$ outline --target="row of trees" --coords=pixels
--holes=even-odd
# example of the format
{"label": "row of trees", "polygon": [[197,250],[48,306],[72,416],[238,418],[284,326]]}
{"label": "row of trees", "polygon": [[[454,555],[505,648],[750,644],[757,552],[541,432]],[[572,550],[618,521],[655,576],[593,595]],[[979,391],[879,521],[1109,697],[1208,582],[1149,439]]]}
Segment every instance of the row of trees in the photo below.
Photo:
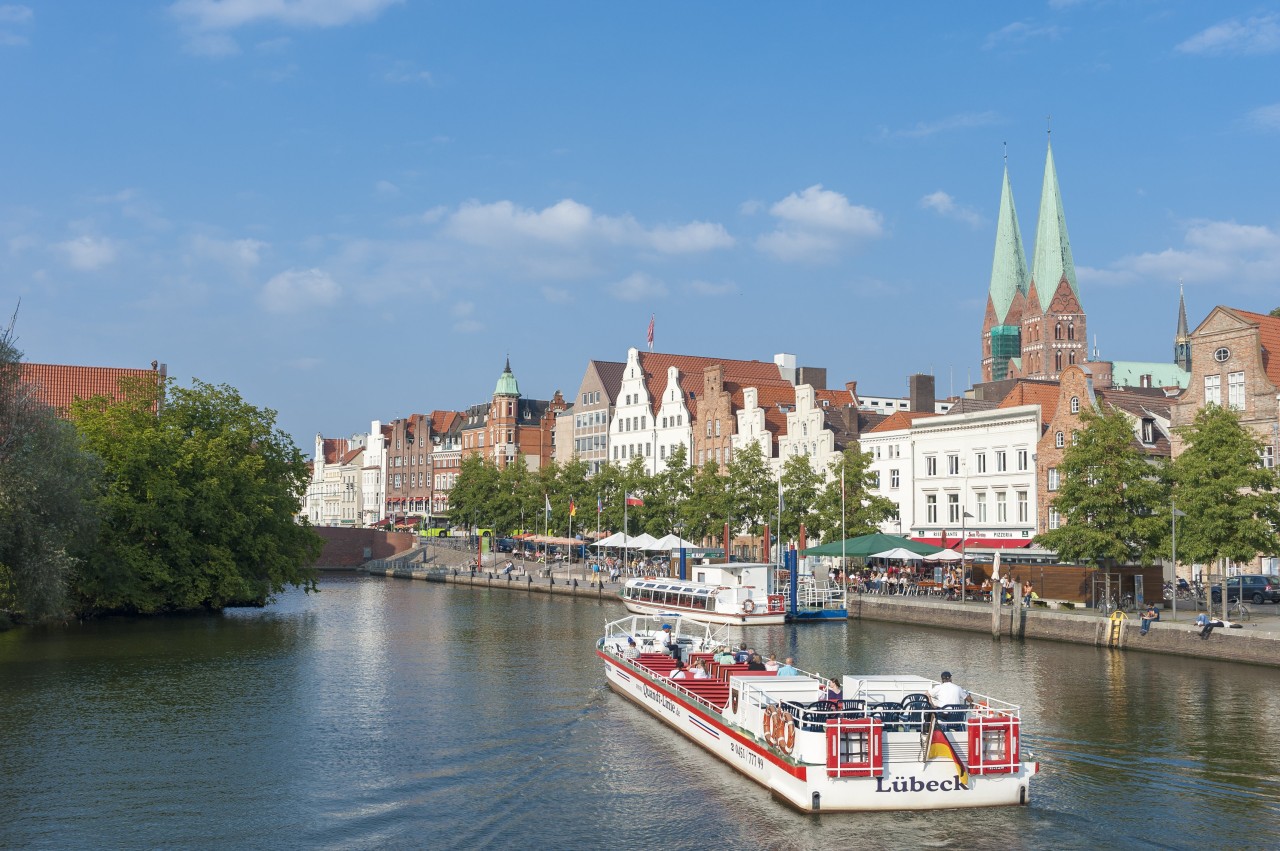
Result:
{"label": "row of trees", "polygon": [[307,461],[288,436],[274,426],[275,412],[250,406],[232,388],[195,382],[190,388],[140,379],[122,385],[118,401],[97,398],[75,402],[67,420],[39,402],[33,388],[22,381],[21,354],[13,343],[12,327],[0,334],[0,616],[31,622],[108,613],[151,613],[262,604],[289,585],[314,586],[310,570],[322,546],[317,534],[295,520],[308,479]]}
{"label": "row of trees", "polygon": [[[545,528],[557,536],[587,530],[623,531],[625,513],[631,535],[646,532],[659,537],[674,532],[694,541],[717,537],[726,522],[734,532],[760,533],[767,522],[782,540],[796,540],[802,523],[813,538],[839,536],[844,529],[851,536],[876,531],[879,523],[895,515],[894,503],[871,493],[870,456],[853,446],[831,463],[826,475],[814,470],[807,455],[789,458],[783,468],[780,488],[757,444],[734,454],[723,474],[718,464],[690,465],[685,447],[678,445],[663,471],[649,475],[641,458],[632,458],[626,466],[607,464],[589,478],[587,463],[577,460],[529,471],[521,459],[501,469],[479,454],[465,458],[450,496],[450,521],[459,526],[493,528],[503,535],[514,530],[541,531]],[[624,507],[625,495],[642,497],[644,506]],[[781,489],[781,527],[777,527]],[[570,505],[576,507],[576,517],[570,518]],[[842,517],[841,481],[845,489]]]}
{"label": "row of trees", "polygon": [[1172,463],[1154,463],[1134,445],[1131,421],[1119,410],[1083,411],[1084,427],[1065,453],[1060,469],[1061,486],[1051,504],[1060,513],[1063,525],[1037,536],[1036,543],[1057,552],[1062,560],[1088,563],[1105,558],[1120,563],[1147,563],[1172,555],[1174,510],[1178,511],[1176,537],[1178,562],[1217,565],[1225,561],[1250,562],[1259,554],[1280,553],[1280,476],[1262,463],[1262,443],[1242,425],[1235,411],[1212,404],[1200,410],[1192,424],[1177,430],[1186,447]]}

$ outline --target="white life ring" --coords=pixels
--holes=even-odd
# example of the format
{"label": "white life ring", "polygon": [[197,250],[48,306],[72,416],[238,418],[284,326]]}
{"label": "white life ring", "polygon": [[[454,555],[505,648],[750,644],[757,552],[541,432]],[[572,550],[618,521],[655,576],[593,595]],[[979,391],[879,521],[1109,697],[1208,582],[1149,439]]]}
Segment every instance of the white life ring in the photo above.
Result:
{"label": "white life ring", "polygon": [[753,599],[746,599],[742,605],[742,611],[747,614],[755,613],[756,605]]}

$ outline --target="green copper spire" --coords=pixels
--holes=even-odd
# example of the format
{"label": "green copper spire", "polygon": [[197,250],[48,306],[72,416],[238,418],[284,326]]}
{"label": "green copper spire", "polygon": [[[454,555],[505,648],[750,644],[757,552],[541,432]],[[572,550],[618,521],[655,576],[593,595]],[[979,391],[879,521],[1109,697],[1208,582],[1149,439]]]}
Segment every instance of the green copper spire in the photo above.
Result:
{"label": "green copper spire", "polygon": [[1042,310],[1047,310],[1060,281],[1065,276],[1078,302],[1079,294],[1057,177],[1050,142],[1046,161],[1032,272]]}
{"label": "green copper spire", "polygon": [[1027,267],[1007,166],[1004,171],[989,292],[998,323],[1004,323],[1016,294],[1021,291],[1025,297],[1029,290]]}
{"label": "green copper spire", "polygon": [[518,397],[520,393],[516,379],[510,368],[509,358],[508,356],[504,370],[498,380],[494,393],[495,396],[513,396]]}

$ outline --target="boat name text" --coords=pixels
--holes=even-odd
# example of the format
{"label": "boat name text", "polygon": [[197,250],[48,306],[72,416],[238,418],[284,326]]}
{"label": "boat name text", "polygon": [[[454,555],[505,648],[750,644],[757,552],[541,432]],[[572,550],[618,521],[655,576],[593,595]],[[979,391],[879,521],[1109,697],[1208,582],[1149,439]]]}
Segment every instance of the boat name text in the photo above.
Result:
{"label": "boat name text", "polygon": [[678,711],[678,707],[676,703],[668,698],[664,695],[646,685],[642,685],[643,693],[646,698],[654,702],[666,711],[674,713]]}
{"label": "boat name text", "polygon": [[920,792],[955,791],[968,788],[963,785],[959,776],[955,776],[949,780],[936,780],[922,781],[913,775],[905,778],[894,778],[886,785],[886,777],[876,777],[876,792]]}

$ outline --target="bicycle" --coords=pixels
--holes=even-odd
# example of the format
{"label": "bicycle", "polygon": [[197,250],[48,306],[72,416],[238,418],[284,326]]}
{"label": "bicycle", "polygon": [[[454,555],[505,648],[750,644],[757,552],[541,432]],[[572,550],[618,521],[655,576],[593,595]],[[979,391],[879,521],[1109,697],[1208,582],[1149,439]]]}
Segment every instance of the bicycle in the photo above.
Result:
{"label": "bicycle", "polygon": [[1229,600],[1226,616],[1228,620],[1248,620],[1252,617],[1249,609],[1241,599]]}

